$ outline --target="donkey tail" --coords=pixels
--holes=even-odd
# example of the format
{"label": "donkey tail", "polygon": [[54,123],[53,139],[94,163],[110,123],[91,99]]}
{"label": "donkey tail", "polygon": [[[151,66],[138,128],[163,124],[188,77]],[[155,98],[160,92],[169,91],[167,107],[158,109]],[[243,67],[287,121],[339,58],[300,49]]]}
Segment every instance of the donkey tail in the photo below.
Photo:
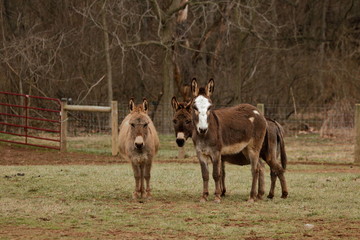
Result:
{"label": "donkey tail", "polygon": [[284,131],[281,125],[276,121],[274,121],[277,127],[277,140],[279,144],[280,148],[280,156],[282,168],[285,170],[287,165],[287,157],[285,149],[284,138]]}

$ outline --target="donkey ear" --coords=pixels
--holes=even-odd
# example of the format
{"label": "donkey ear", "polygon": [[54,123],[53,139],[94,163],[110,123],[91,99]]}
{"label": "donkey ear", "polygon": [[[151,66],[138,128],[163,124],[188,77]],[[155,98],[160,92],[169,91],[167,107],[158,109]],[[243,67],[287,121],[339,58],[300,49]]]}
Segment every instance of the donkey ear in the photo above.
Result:
{"label": "donkey ear", "polygon": [[129,109],[131,113],[135,108],[134,98],[131,98],[129,101]]}
{"label": "donkey ear", "polygon": [[143,98],[143,109],[146,114],[148,111],[148,102],[146,98]]}
{"label": "donkey ear", "polygon": [[179,105],[178,101],[177,101],[175,96],[174,95],[171,101],[171,104],[174,111],[175,111],[179,109]]}
{"label": "donkey ear", "polygon": [[209,97],[213,94],[214,90],[214,80],[211,78],[206,86],[205,90],[207,98],[208,97]]}
{"label": "donkey ear", "polygon": [[193,78],[191,84],[191,91],[194,97],[198,96],[199,90],[196,78]]}

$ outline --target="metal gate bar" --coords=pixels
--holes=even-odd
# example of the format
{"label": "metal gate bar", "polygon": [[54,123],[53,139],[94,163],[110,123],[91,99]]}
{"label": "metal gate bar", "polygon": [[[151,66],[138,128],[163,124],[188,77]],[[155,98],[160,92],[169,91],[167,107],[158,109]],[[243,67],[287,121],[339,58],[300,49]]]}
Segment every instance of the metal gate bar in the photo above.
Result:
{"label": "metal gate bar", "polygon": [[[61,136],[61,122],[60,118],[61,107],[61,103],[59,99],[28,95],[15,93],[5,92],[0,92],[0,94],[13,96],[18,97],[24,97],[24,105],[13,104],[9,103],[0,102],[0,106],[16,108],[20,108],[26,110],[24,115],[0,112],[0,116],[5,116],[16,119],[23,119],[25,120],[23,124],[19,124],[0,121],[0,126],[8,126],[13,128],[24,129],[24,134],[7,131],[0,131],[0,133],[10,135],[21,137],[24,137],[24,141],[18,141],[6,139],[1,139],[0,136],[0,141],[5,142],[21,144],[52,149],[60,150]],[[44,108],[33,106],[29,106],[29,99],[38,99],[42,101],[46,101],[55,102],[57,109]],[[34,110],[55,113],[58,120],[43,118],[29,116],[29,109]],[[46,128],[31,126],[29,124],[29,120],[37,121],[48,122],[54,125],[59,124],[57,130]],[[33,130],[45,132],[56,133],[59,138],[52,138],[36,136],[29,134],[28,130]],[[37,139],[41,140],[54,142],[58,142],[60,144],[57,146],[52,146],[40,144],[29,143],[27,139]]]}

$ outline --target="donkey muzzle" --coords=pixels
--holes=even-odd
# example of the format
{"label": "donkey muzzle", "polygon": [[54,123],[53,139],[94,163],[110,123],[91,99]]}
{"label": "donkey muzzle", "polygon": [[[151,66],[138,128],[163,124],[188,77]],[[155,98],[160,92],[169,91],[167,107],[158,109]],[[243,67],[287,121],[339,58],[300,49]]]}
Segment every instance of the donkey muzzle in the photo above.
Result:
{"label": "donkey muzzle", "polygon": [[176,142],[178,146],[179,147],[183,147],[185,143],[185,136],[183,132],[178,132],[177,135]]}
{"label": "donkey muzzle", "polygon": [[176,144],[177,142],[178,147],[183,147],[185,143],[185,140],[183,139],[176,139]]}
{"label": "donkey muzzle", "polygon": [[134,143],[135,147],[137,150],[141,150],[144,146],[144,144],[143,137],[141,136],[137,136],[135,139]]}
{"label": "donkey muzzle", "polygon": [[142,149],[143,145],[143,143],[135,143],[135,147],[138,149]]}
{"label": "donkey muzzle", "polygon": [[199,135],[200,134],[206,134],[206,133],[208,129],[206,128],[198,128]]}

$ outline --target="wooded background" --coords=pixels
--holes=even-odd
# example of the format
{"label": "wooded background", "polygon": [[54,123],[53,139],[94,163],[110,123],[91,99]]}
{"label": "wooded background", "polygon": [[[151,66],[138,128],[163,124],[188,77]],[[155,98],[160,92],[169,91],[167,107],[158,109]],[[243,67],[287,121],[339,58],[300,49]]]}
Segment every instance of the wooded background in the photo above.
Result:
{"label": "wooded background", "polygon": [[72,98],[73,103],[106,102],[116,99],[120,103],[127,103],[130,97],[135,97],[138,103],[146,97],[162,118],[171,118],[172,113],[170,101],[173,94],[181,100],[190,98],[188,85],[195,76],[202,86],[211,78],[215,79],[214,103],[218,105],[233,105],[240,102],[274,104],[289,106],[310,106],[314,105],[347,106],[360,101],[360,0],[232,0],[210,1],[184,0],[1,0],[0,61],[0,91],[5,91],[57,98]]}

